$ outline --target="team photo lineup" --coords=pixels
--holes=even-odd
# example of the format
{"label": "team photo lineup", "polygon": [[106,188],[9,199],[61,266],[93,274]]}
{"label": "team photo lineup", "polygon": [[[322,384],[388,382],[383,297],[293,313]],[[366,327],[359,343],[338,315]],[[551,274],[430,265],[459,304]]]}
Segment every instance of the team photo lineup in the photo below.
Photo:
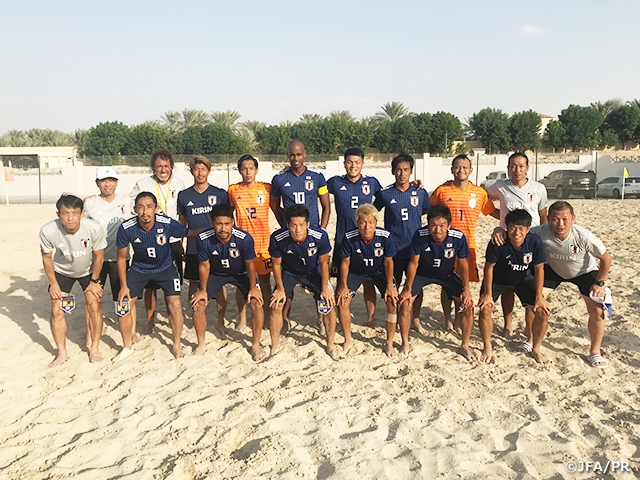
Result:
{"label": "team photo lineup", "polygon": [[[49,368],[66,363],[67,313],[84,308],[86,320],[86,345],[91,363],[103,360],[99,350],[103,327],[103,310],[115,309],[123,345],[112,361],[119,362],[134,354],[139,337],[136,328],[138,316],[146,318],[145,334],[154,334],[159,290],[163,293],[173,342],[171,348],[175,358],[183,357],[182,334],[186,311],[196,333],[195,356],[206,353],[207,317],[214,314],[208,303],[216,304],[216,331],[225,336],[227,303],[237,303],[238,331],[251,327],[250,357],[256,362],[279,353],[281,338],[291,329],[290,308],[303,291],[315,297],[318,330],[324,338],[327,355],[336,361],[353,353],[351,301],[361,290],[367,317],[354,319],[377,330],[374,317],[378,295],[385,304],[385,345],[381,354],[391,357],[411,357],[410,330],[427,335],[421,316],[424,286],[435,285],[439,293],[445,328],[460,340],[456,347],[462,361],[493,363],[492,337],[496,312],[500,311],[496,332],[508,339],[523,336],[512,354],[528,356],[541,365],[551,362],[543,348],[550,312],[549,294],[566,281],[584,299],[590,343],[587,359],[591,368],[606,368],[609,364],[600,351],[607,316],[611,316],[611,291],[606,283],[613,258],[602,241],[587,229],[576,224],[573,206],[567,201],[548,202],[545,186],[528,178],[529,157],[516,151],[508,158],[507,177],[485,189],[471,183],[472,163],[467,155],[456,155],[451,164],[452,178],[429,194],[413,173],[414,158],[398,154],[389,165],[396,182],[384,187],[376,178],[363,174],[365,153],[357,147],[344,152],[344,174],[329,178],[305,165],[306,152],[303,143],[293,139],[286,148],[289,165],[268,183],[257,181],[259,160],[246,154],[236,161],[242,180],[225,190],[208,183],[212,165],[206,157],[196,156],[188,164],[195,183],[189,188],[173,173],[174,161],[169,150],[157,150],[150,159],[152,174],[138,180],[131,192],[117,192],[118,174],[111,166],[96,169],[97,194],[84,199],[64,193],[56,203],[57,217],[40,230],[40,247],[51,300],[51,331],[58,351]],[[476,225],[481,215],[495,217],[495,228],[487,245],[476,244]],[[524,332],[514,332],[513,310],[524,306]],[[470,344],[476,317],[482,345],[475,349]],[[261,346],[262,328],[269,329],[270,346]],[[83,291],[84,302],[72,294],[76,281]],[[473,298],[470,283],[480,283],[480,297]],[[334,220],[336,236],[331,240],[325,228]],[[182,289],[186,287],[188,305],[181,302]],[[270,215],[274,216],[279,228],[270,228]],[[336,344],[336,331],[345,338],[341,345]],[[103,294],[108,279],[112,298]],[[483,271],[478,271],[478,259],[485,258]],[[393,342],[399,326],[400,342]]]}

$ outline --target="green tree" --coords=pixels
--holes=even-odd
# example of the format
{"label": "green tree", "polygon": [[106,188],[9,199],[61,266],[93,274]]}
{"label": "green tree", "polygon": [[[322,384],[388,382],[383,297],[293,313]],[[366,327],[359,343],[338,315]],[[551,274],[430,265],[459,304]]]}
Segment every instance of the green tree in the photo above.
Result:
{"label": "green tree", "polygon": [[610,99],[603,102],[599,101],[591,103],[590,107],[594,109],[600,113],[603,120],[606,120],[609,114],[621,107],[623,103],[621,99]]}
{"label": "green tree", "polygon": [[13,147],[24,147],[31,146],[29,138],[27,136],[25,131],[19,130],[10,130],[3,135],[0,143],[2,146]]}
{"label": "green tree", "polygon": [[286,154],[287,145],[292,139],[292,125],[282,124],[284,125],[272,125],[259,129],[256,133],[256,139],[258,143],[258,152],[265,154]]}
{"label": "green tree", "polygon": [[614,131],[609,129],[605,129],[601,131],[598,131],[597,136],[597,148],[601,149],[612,148],[617,146],[619,142],[618,137]]}
{"label": "green tree", "polygon": [[228,127],[221,124],[213,123],[202,126],[195,126],[187,128],[182,135],[182,152],[185,154],[197,155],[218,154],[239,154],[244,153],[250,149],[245,140],[238,136]]}
{"label": "green tree", "polygon": [[333,120],[335,120],[345,122],[353,122],[356,120],[348,110],[334,110],[336,111],[331,111],[329,114],[328,119]]}
{"label": "green tree", "polygon": [[417,153],[431,152],[433,147],[433,137],[432,139],[433,122],[432,115],[428,113],[421,113],[410,117],[406,117],[411,119],[416,133],[414,143],[411,147],[410,152]]}
{"label": "green tree", "polygon": [[542,140],[543,144],[552,149],[553,152],[555,153],[557,149],[564,149],[566,145],[565,137],[566,133],[565,129],[563,125],[560,121],[555,120],[551,120],[548,124],[543,134]]}
{"label": "green tree", "polygon": [[134,126],[130,130],[122,150],[122,155],[149,155],[159,148],[167,148],[170,134],[168,130],[160,126],[149,122]]}
{"label": "green tree", "polygon": [[493,109],[487,107],[472,115],[468,122],[468,126],[472,134],[475,139],[482,142],[488,153],[509,151],[510,146],[510,140],[508,132],[509,124],[509,116],[498,109]]}
{"label": "green tree", "polygon": [[565,139],[568,146],[574,150],[591,149],[595,148],[598,142],[598,129],[603,121],[602,115],[596,110],[590,107],[584,107],[576,105],[571,105],[563,110],[558,117],[565,129],[566,133]]}
{"label": "green tree", "polygon": [[511,140],[511,144],[514,150],[522,152],[528,150],[532,151],[538,149],[541,143],[540,131],[541,127],[541,119],[538,113],[531,110],[516,113],[509,119],[509,135]]}
{"label": "green tree", "polygon": [[463,138],[464,132],[461,122],[456,116],[450,113],[441,111],[432,115],[431,128],[430,136],[431,140],[430,147],[428,151],[433,154],[448,154],[451,150],[454,141],[459,140]]}
{"label": "green tree", "polygon": [[389,102],[382,106],[380,111],[376,113],[376,117],[380,118],[383,121],[388,120],[393,121],[397,120],[406,115],[410,115],[409,109],[405,105],[400,102],[395,101],[393,102]]}
{"label": "green tree", "polygon": [[90,128],[87,134],[85,149],[87,155],[98,156],[116,156],[120,155],[128,136],[129,128],[121,122],[116,121],[112,122],[106,122],[100,123],[94,127]]}
{"label": "green tree", "polygon": [[180,112],[174,111],[166,111],[162,116],[160,121],[163,126],[171,133],[176,133],[184,131],[182,120],[182,116]]}
{"label": "green tree", "polygon": [[237,124],[241,116],[237,111],[228,110],[226,111],[215,111],[211,112],[211,118],[213,123],[222,125],[227,127],[233,131],[237,131]]}
{"label": "green tree", "polygon": [[627,104],[620,107],[609,114],[603,124],[604,128],[609,129],[613,131],[622,145],[623,149],[627,148],[628,143],[634,141],[636,131],[640,125],[640,108],[631,104]]}
{"label": "green tree", "polygon": [[85,154],[86,140],[88,131],[85,129],[77,129],[72,135],[73,144],[75,145],[78,150],[78,154],[83,155]]}
{"label": "green tree", "polygon": [[306,123],[304,124],[318,122],[322,120],[323,118],[321,115],[317,114],[304,114],[299,118],[299,123]]}

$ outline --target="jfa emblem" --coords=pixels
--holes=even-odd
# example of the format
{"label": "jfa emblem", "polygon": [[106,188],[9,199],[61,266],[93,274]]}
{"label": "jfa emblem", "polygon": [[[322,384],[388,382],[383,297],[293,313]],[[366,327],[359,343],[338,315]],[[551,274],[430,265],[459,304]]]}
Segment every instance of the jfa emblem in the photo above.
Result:
{"label": "jfa emblem", "polygon": [[309,180],[305,181],[305,189],[308,191],[312,191],[314,186],[314,182],[312,180]]}
{"label": "jfa emblem", "polygon": [[452,249],[446,249],[445,248],[444,253],[445,258],[450,259],[454,257],[454,250]]}
{"label": "jfa emblem", "polygon": [[174,199],[176,198],[176,190],[171,190],[171,198]]}
{"label": "jfa emblem", "polygon": [[217,202],[217,196],[215,195],[212,195],[208,196],[208,201],[209,205],[215,205]]}
{"label": "jfa emblem", "polygon": [[75,309],[75,299],[74,295],[69,295],[67,296],[63,296],[61,300],[61,308],[64,312],[68,313]]}
{"label": "jfa emblem", "polygon": [[413,207],[417,207],[419,203],[419,198],[416,196],[412,196],[410,200],[410,202]]}
{"label": "jfa emblem", "polygon": [[162,245],[166,244],[166,237],[164,234],[160,234],[156,236],[156,240],[158,245]]}
{"label": "jfa emblem", "polygon": [[87,239],[83,239],[82,238],[81,243],[82,248],[86,248],[85,249],[89,247],[89,240]]}
{"label": "jfa emblem", "polygon": [[258,195],[256,198],[257,203],[260,204],[264,204],[265,202],[265,196],[263,195]]}
{"label": "jfa emblem", "polygon": [[534,194],[529,192],[528,197],[529,202],[533,202],[534,200]]}
{"label": "jfa emblem", "polygon": [[370,193],[370,186],[367,184],[363,184],[362,187],[362,191],[364,195],[369,195]]}
{"label": "jfa emblem", "polygon": [[229,256],[232,258],[238,258],[239,256],[239,250],[235,248],[231,248],[229,251]]}
{"label": "jfa emblem", "polygon": [[124,205],[119,205],[118,207],[121,214],[124,215],[126,214],[126,210]]}
{"label": "jfa emblem", "polygon": [[578,250],[577,246],[575,245],[570,245],[570,250],[571,254],[577,254]]}
{"label": "jfa emblem", "polygon": [[308,256],[311,257],[316,255],[317,251],[317,247],[311,247],[309,248],[308,249]]}
{"label": "jfa emblem", "polygon": [[475,208],[475,207],[477,203],[477,199],[475,195],[472,195],[469,199],[468,204],[470,208]]}
{"label": "jfa emblem", "polygon": [[532,253],[527,253],[523,255],[523,263],[526,264],[530,264],[532,260]]}
{"label": "jfa emblem", "polygon": [[381,257],[383,255],[384,251],[384,249],[382,248],[375,248],[374,251],[374,256],[377,257]]}

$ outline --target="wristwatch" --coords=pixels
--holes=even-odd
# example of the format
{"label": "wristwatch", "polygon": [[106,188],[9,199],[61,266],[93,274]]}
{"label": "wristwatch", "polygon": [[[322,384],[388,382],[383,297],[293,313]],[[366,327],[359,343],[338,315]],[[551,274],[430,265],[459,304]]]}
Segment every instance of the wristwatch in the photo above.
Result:
{"label": "wristwatch", "polygon": [[101,286],[102,286],[102,283],[98,277],[97,279],[91,278],[90,281],[91,283],[95,283]]}
{"label": "wristwatch", "polygon": [[602,281],[597,281],[593,283],[596,285],[602,287],[604,287],[605,283],[605,281],[601,280]]}

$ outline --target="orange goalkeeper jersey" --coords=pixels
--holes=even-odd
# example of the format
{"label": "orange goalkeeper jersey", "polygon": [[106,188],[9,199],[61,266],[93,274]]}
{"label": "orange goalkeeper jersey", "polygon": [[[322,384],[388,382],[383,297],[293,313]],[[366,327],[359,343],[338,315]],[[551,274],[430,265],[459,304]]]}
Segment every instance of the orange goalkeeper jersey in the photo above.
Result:
{"label": "orange goalkeeper jersey", "polygon": [[480,214],[489,215],[495,210],[495,206],[488,196],[484,189],[470,183],[465,190],[460,190],[451,182],[447,182],[436,189],[430,197],[430,202],[432,206],[441,203],[446,205],[450,209],[452,217],[451,227],[459,230],[464,233],[468,240],[469,248],[476,250],[476,242],[475,235],[476,225]]}
{"label": "orange goalkeeper jersey", "polygon": [[270,184],[256,181],[252,189],[247,189],[241,182],[236,184],[230,185],[228,189],[229,202],[236,212],[236,222],[238,227],[250,233],[254,240],[256,255],[268,253],[270,234],[269,220],[270,198]]}

